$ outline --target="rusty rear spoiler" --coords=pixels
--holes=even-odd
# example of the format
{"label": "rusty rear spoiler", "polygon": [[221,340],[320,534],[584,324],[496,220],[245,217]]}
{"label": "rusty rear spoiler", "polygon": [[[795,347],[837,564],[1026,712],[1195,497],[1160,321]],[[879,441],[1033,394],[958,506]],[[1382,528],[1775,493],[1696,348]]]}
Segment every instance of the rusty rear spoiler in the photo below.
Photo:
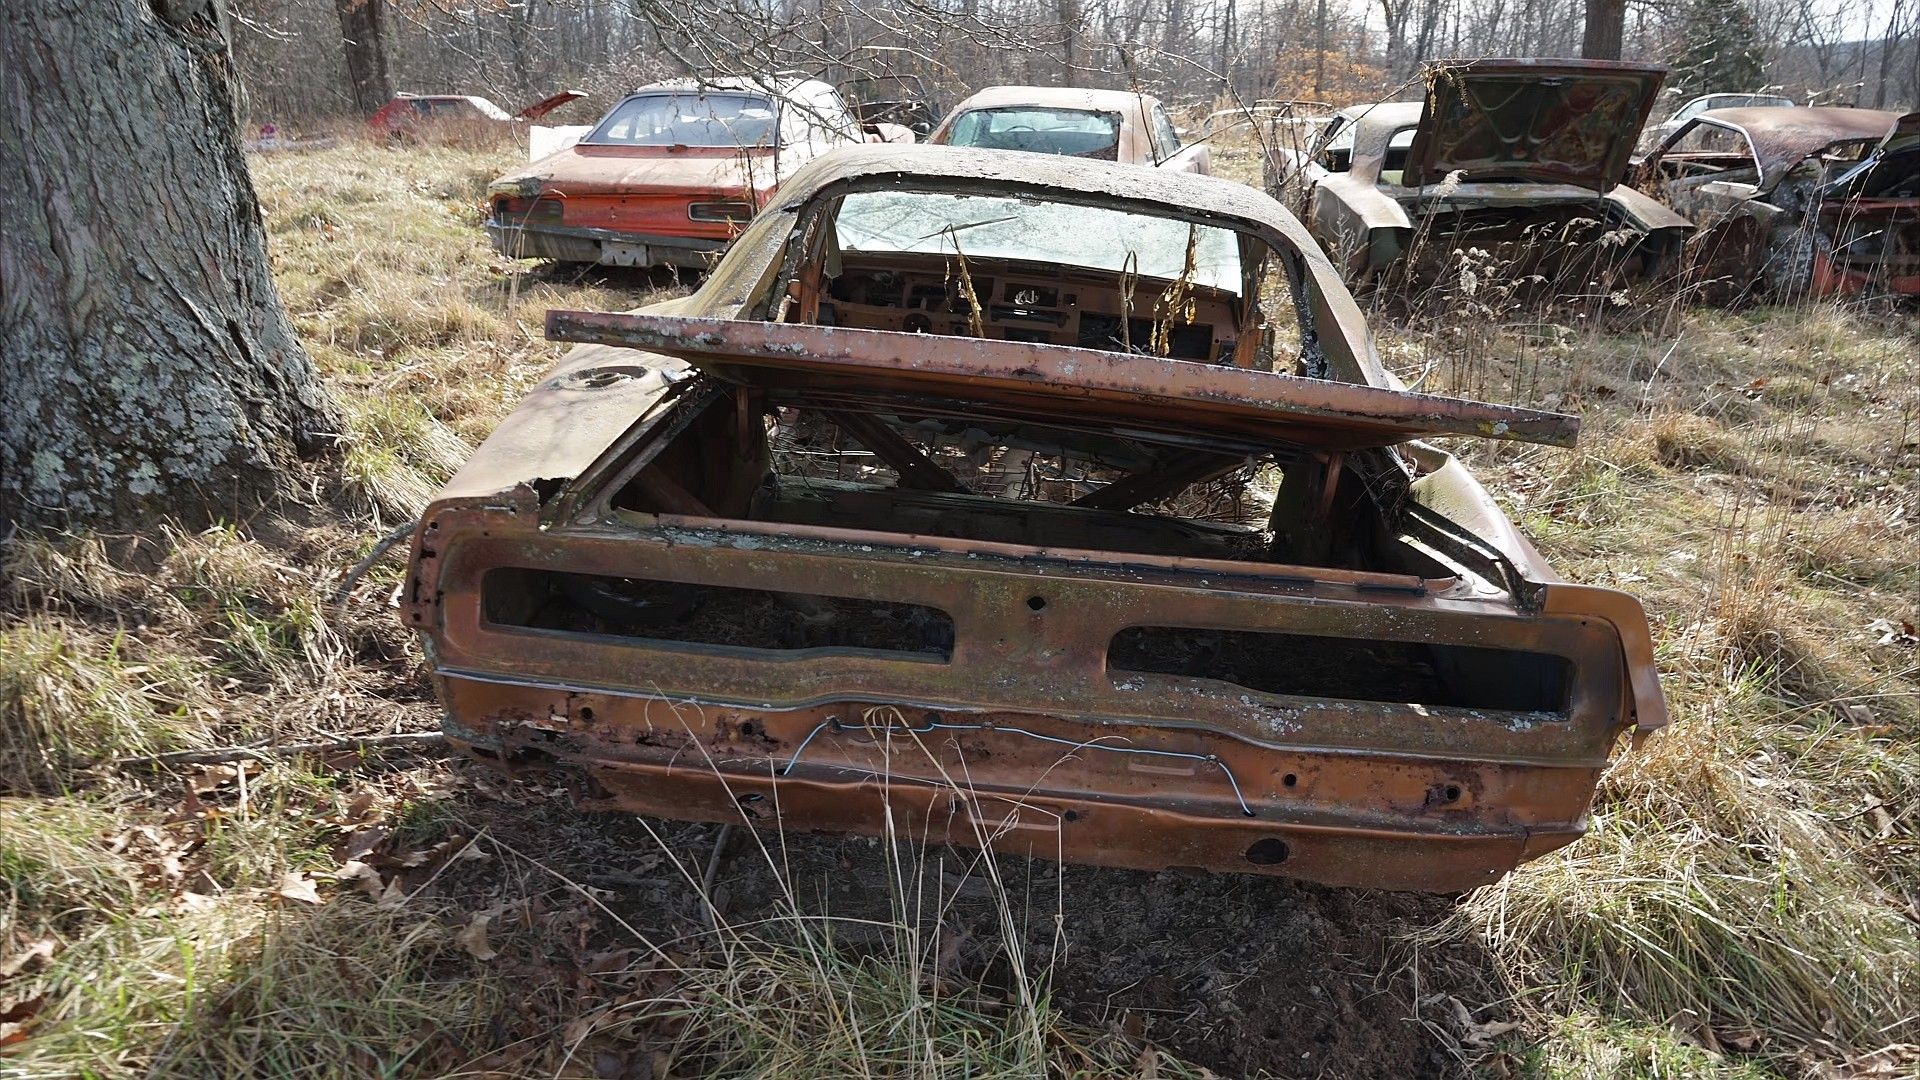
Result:
{"label": "rusty rear spoiler", "polygon": [[1337,450],[1381,447],[1433,436],[1459,435],[1572,447],[1580,424],[1573,416],[1366,385],[1164,358],[1046,344],[755,321],[552,310],[547,315],[546,336],[552,340],[606,344],[673,356],[735,384],[843,401],[964,401],[979,412],[1034,423],[1097,423],[1180,436],[1203,434]]}

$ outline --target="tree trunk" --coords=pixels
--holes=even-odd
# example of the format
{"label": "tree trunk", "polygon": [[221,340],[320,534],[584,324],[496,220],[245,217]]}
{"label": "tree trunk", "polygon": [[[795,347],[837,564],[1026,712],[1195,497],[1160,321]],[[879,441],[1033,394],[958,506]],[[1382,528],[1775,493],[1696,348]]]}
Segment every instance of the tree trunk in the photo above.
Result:
{"label": "tree trunk", "polygon": [[382,0],[334,0],[340,24],[343,47],[355,107],[364,116],[370,115],[392,97],[384,48],[384,26]]}
{"label": "tree trunk", "polygon": [[10,119],[0,126],[0,391],[0,536],[13,524],[149,526],[161,514],[191,521],[233,516],[275,488],[280,467],[297,452],[315,452],[335,427],[311,363],[297,340],[269,275],[260,212],[237,136],[231,59],[218,0],[43,0],[19,4],[0,20],[0,87]]}
{"label": "tree trunk", "polygon": [[1079,81],[1077,67],[1079,62],[1078,47],[1080,32],[1081,8],[1079,0],[1056,0],[1056,13],[1060,27],[1062,55],[1060,73],[1060,86],[1076,86]]}
{"label": "tree trunk", "polygon": [[1585,27],[1581,56],[1586,59],[1619,60],[1622,55],[1627,0],[1585,0]]}

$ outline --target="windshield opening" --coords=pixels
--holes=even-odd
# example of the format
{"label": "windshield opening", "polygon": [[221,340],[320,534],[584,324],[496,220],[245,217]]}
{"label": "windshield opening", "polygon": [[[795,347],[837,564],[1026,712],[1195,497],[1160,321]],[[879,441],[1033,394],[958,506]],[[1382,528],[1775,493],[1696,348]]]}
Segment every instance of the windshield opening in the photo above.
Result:
{"label": "windshield opening", "polygon": [[778,115],[774,101],[764,96],[741,93],[703,93],[691,91],[638,95],[619,103],[583,142],[614,145],[714,147],[769,147],[775,145]]}
{"label": "windshield opening", "polygon": [[1198,286],[1237,296],[1241,290],[1242,265],[1237,234],[1231,230],[1115,209],[1026,198],[903,191],[853,192],[842,199],[836,219],[836,241],[844,253],[959,255],[974,259],[1045,263],[1162,280],[1185,279]]}
{"label": "windshield opening", "polygon": [[1023,151],[1112,160],[1117,160],[1121,121],[1118,113],[1035,107],[969,110],[956,119],[947,139],[951,145]]}

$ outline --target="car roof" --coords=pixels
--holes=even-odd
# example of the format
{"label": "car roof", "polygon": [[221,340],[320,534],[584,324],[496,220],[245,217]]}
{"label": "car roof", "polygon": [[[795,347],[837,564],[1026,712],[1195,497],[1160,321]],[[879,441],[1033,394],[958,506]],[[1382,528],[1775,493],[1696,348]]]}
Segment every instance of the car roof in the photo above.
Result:
{"label": "car roof", "polygon": [[1884,137],[1901,115],[1899,111],[1827,106],[1749,106],[1703,111],[1695,119],[1708,119],[1744,129],[1757,143],[1764,138],[1797,139],[1822,136],[1828,141]]}
{"label": "car roof", "polygon": [[1348,107],[1339,114],[1358,124],[1368,127],[1395,128],[1417,124],[1424,108],[1424,101],[1388,101]]}
{"label": "car roof", "polygon": [[1055,189],[1064,194],[1091,195],[1162,204],[1172,209],[1232,219],[1290,234],[1300,226],[1276,201],[1250,186],[1217,178],[1084,158],[1006,150],[926,144],[865,144],[842,147],[808,164],[781,187],[779,198],[784,205],[795,206],[813,197],[821,189],[844,182],[885,177],[913,180],[998,181],[1013,185]]}
{"label": "car roof", "polygon": [[777,75],[765,77],[739,76],[719,76],[708,78],[685,77],[659,81],[640,86],[626,96],[660,92],[693,90],[727,92],[743,92],[787,96],[802,92],[811,95],[834,90],[832,86],[820,80],[794,75]]}
{"label": "car roof", "polygon": [[1152,95],[1131,91],[1065,87],[1016,86],[991,86],[970,96],[956,107],[956,112],[980,109],[1031,106],[1060,109],[1126,113],[1130,109],[1151,107],[1160,104]]}
{"label": "car roof", "polygon": [[[1736,128],[1746,133],[1760,165],[1759,187],[1767,191],[1805,158],[1835,142],[1884,139],[1903,114],[1897,111],[1825,106],[1766,106],[1706,110],[1688,122],[1707,121]],[[1672,136],[1677,139],[1684,126]]]}

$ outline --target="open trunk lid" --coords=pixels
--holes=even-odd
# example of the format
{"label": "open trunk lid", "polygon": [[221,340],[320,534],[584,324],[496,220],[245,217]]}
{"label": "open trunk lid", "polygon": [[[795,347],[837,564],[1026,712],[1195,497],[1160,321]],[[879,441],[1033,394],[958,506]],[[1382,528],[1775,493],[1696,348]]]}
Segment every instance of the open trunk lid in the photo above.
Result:
{"label": "open trunk lid", "polygon": [[1438,183],[1457,170],[1469,181],[1500,180],[1572,184],[1603,193],[1621,182],[1638,135],[1654,103],[1666,69],[1657,65],[1599,61],[1501,59],[1428,64],[1426,105],[1406,162],[1405,181],[1410,187]]}
{"label": "open trunk lid", "polygon": [[525,107],[515,114],[516,118],[523,121],[530,121],[541,118],[564,105],[588,96],[584,91],[569,90],[557,93]]}
{"label": "open trunk lid", "polygon": [[1432,436],[1458,434],[1572,447],[1578,434],[1577,417],[1358,384],[1162,358],[1045,344],[779,323],[555,310],[547,313],[547,336],[554,340],[601,343],[674,356],[730,382],[824,400],[898,405],[916,412],[938,412],[942,402],[966,402],[968,413],[1055,426],[1095,424],[1188,438],[1198,433],[1241,438],[1250,442],[1346,450],[1384,446]]}

